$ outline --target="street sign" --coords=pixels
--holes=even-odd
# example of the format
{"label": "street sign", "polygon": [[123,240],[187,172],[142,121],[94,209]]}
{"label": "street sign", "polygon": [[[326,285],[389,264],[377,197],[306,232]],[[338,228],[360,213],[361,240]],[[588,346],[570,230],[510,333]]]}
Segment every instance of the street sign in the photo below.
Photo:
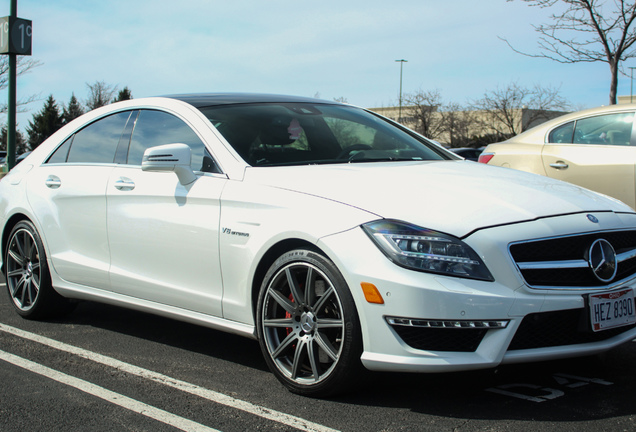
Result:
{"label": "street sign", "polygon": [[11,16],[0,17],[0,54],[13,54],[30,56],[32,52],[32,21]]}

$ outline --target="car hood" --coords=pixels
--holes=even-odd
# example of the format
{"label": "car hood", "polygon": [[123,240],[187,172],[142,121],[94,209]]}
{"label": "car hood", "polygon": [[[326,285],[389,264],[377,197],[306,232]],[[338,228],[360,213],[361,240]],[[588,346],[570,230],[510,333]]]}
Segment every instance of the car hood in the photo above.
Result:
{"label": "car hood", "polygon": [[484,227],[530,220],[543,217],[581,212],[608,211],[634,212],[629,207],[613,199],[567,183],[524,172],[465,161],[431,161],[424,162],[362,163],[352,164],[249,168],[246,173],[245,181],[312,195],[335,201],[373,213],[382,218],[402,220],[413,224],[462,237],[473,231]]}

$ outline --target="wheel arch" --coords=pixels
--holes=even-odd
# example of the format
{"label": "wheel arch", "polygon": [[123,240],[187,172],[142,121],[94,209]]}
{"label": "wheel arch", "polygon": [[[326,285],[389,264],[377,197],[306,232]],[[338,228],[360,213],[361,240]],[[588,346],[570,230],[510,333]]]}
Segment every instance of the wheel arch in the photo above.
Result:
{"label": "wheel arch", "polygon": [[3,258],[2,261],[2,267],[0,270],[4,275],[5,265],[4,254],[7,247],[7,242],[9,241],[9,237],[13,229],[20,221],[27,220],[33,223],[33,221],[26,215],[22,213],[16,213],[9,218],[3,228],[1,243],[1,248],[0,252]]}
{"label": "wheel arch", "polygon": [[267,272],[274,262],[282,255],[287,252],[301,248],[307,249],[327,256],[322,250],[315,245],[305,240],[294,238],[290,238],[279,242],[270,247],[260,260],[255,271],[252,281],[251,292],[251,306],[254,322],[256,322],[256,312],[261,284]]}

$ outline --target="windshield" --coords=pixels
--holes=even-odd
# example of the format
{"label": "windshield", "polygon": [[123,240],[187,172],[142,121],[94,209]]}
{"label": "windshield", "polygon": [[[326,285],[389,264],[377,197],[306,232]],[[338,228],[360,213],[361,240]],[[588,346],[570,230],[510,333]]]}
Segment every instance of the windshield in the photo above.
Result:
{"label": "windshield", "polygon": [[441,160],[449,158],[433,145],[373,114],[358,108],[340,105],[295,103],[253,104],[227,105],[201,108],[202,112],[249,165],[256,166],[292,165],[386,161]]}

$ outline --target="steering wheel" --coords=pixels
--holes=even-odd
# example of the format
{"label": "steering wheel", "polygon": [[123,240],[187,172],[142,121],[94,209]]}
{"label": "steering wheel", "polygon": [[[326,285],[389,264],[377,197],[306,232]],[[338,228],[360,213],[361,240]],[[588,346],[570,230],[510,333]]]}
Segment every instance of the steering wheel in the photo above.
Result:
{"label": "steering wheel", "polygon": [[343,148],[336,158],[339,159],[343,159],[349,155],[352,151],[359,150],[371,150],[374,148],[369,145],[365,144],[354,144]]}

